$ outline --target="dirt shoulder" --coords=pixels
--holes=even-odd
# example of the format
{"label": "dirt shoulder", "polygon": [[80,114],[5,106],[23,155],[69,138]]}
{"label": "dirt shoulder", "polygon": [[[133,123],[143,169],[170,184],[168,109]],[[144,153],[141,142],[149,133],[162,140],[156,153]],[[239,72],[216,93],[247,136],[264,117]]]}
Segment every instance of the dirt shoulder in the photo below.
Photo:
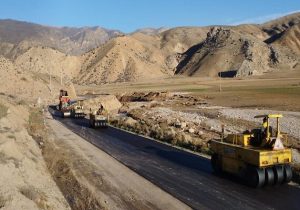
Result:
{"label": "dirt shoulder", "polygon": [[188,209],[190,208],[126,167],[107,154],[103,152],[67,129],[61,124],[55,120],[48,114],[46,118],[46,123],[50,132],[49,138],[45,144],[44,155],[47,161],[49,168],[69,203],[73,209],[166,209]]}
{"label": "dirt shoulder", "polygon": [[18,105],[12,102],[9,102],[7,98],[1,96],[0,101],[0,164],[1,171],[0,182],[0,209],[5,209],[9,210],[14,209],[18,209],[22,210],[29,209],[35,210],[36,209],[48,210],[57,209],[66,210],[70,208],[56,184],[53,180],[48,170],[39,147],[35,140],[31,137],[26,129],[28,125],[29,112],[27,107]]}

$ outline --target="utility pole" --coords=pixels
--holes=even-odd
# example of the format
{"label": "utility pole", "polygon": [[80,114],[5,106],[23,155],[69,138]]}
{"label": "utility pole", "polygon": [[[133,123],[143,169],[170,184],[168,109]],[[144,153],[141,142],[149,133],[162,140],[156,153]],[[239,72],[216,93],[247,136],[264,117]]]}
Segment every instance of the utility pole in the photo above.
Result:
{"label": "utility pole", "polygon": [[32,80],[33,78],[32,82],[33,80],[32,87],[32,96],[34,96],[34,90],[35,86],[34,88],[35,85],[34,84],[35,80],[34,82],[35,78],[34,70],[33,72],[32,70],[32,66],[33,68],[32,61],[32,57],[29,58],[30,64],[30,70],[32,73]]}
{"label": "utility pole", "polygon": [[60,78],[61,82],[61,86],[62,86],[62,82],[63,72],[63,68],[61,68],[61,77]]}
{"label": "utility pole", "polygon": [[222,74],[221,76],[222,72],[220,72],[219,75],[219,92],[223,91],[222,90],[221,84],[221,80]]}
{"label": "utility pole", "polygon": [[49,85],[50,93],[52,93],[52,82],[51,71],[51,67],[49,70]]}

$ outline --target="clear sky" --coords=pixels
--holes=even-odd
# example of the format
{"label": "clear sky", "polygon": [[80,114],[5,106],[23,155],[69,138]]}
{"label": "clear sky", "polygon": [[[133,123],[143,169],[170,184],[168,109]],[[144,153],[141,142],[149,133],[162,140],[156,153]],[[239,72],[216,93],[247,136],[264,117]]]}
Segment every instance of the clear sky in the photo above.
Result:
{"label": "clear sky", "polygon": [[254,23],[259,23],[293,12],[300,11],[300,0],[205,0],[108,0],[0,0],[0,19],[14,19],[54,26],[100,26],[113,29],[118,29],[124,32],[131,32],[139,28],[152,27],[156,28],[161,27],[190,26],[216,25],[245,23],[249,22]]}

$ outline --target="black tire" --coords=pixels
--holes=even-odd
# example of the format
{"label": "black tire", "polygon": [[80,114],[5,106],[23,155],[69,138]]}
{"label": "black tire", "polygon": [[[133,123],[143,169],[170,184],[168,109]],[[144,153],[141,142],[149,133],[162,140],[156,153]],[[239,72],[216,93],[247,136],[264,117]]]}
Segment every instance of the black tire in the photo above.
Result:
{"label": "black tire", "polygon": [[284,179],[284,171],[283,166],[279,165],[273,167],[275,182],[275,184],[279,184],[283,183]]}
{"label": "black tire", "polygon": [[247,176],[246,174],[247,184],[250,186],[255,188],[259,188],[263,186],[265,183],[265,170],[261,168],[258,168],[249,166],[247,169]]}
{"label": "black tire", "polygon": [[217,174],[223,173],[222,172],[222,167],[221,158],[218,154],[214,153],[211,158],[211,164],[213,171]]}
{"label": "black tire", "polygon": [[290,165],[284,165],[284,181],[282,182],[286,183],[290,182],[292,179],[292,170]]}
{"label": "black tire", "polygon": [[274,172],[272,168],[266,168],[265,171],[265,185],[274,185],[275,181]]}

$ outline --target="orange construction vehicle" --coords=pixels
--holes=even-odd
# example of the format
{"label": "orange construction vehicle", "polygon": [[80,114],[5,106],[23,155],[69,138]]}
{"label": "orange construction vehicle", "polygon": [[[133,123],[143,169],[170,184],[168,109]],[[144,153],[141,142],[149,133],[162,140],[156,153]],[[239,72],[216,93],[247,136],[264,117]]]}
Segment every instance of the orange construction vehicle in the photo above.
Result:
{"label": "orange construction vehicle", "polygon": [[60,90],[59,101],[58,109],[61,113],[62,117],[70,117],[71,113],[71,101],[69,96],[68,95],[67,91],[63,90]]}

